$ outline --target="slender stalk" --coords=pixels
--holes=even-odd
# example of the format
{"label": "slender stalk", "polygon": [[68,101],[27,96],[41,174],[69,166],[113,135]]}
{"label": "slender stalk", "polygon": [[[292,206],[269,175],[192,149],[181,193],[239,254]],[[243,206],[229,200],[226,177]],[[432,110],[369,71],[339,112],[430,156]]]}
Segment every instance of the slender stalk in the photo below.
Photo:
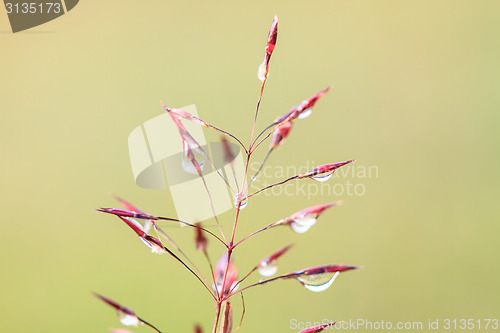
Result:
{"label": "slender stalk", "polygon": [[260,93],[259,96],[256,108],[253,125],[251,135],[249,149],[249,153],[251,153],[253,144],[253,140],[255,129],[258,113],[260,105],[262,98],[264,88],[266,80],[264,80],[261,85]]}
{"label": "slender stalk", "polygon": [[241,141],[235,136],[226,131],[225,131],[207,123],[206,123],[208,127],[226,135],[232,138],[236,141],[237,141],[239,145],[243,148],[246,154],[248,153],[248,151],[247,149]]}
{"label": "slender stalk", "polygon": [[163,333],[160,330],[148,322],[144,320],[141,318],[137,317],[139,321],[153,329],[157,332],[159,333]]}
{"label": "slender stalk", "polygon": [[244,300],[243,293],[239,294],[241,295],[242,301],[242,313],[239,325],[238,326],[233,332],[233,333],[237,331],[242,325],[245,313],[246,313],[246,309]]}
{"label": "slender stalk", "polygon": [[230,289],[229,293],[230,293],[241,283],[253,273],[258,269],[258,266],[256,266],[248,273],[234,285],[233,288]]}
{"label": "slender stalk", "polygon": [[[195,142],[202,153],[205,159],[207,159],[212,167],[215,171],[225,183],[232,192],[235,193],[234,189],[232,188],[227,180],[219,171],[215,166],[210,158],[207,154],[196,141]],[[193,139],[194,141],[194,138]]]}
{"label": "slender stalk", "polygon": [[[213,266],[207,251],[206,250],[206,249],[203,251],[206,259],[209,265],[211,273],[212,279],[214,286],[216,285],[215,278],[215,276]],[[217,299],[220,298],[219,292],[218,291],[216,287],[214,289],[215,294]]]}
{"label": "slender stalk", "polygon": [[252,145],[252,147],[251,152],[255,151],[258,147],[259,146],[268,138],[281,126],[279,124],[263,138],[255,145]]}
{"label": "slender stalk", "polygon": [[226,238],[219,221],[213,205],[213,200],[204,177],[202,176],[204,175],[200,175],[200,176],[202,180],[207,194],[209,198],[211,209],[215,219],[218,227],[220,231],[225,243],[227,243],[227,242]]}
{"label": "slender stalk", "polygon": [[252,143],[253,146],[257,141],[265,132],[266,131],[270,128],[278,124],[278,122],[273,122],[273,123],[269,125],[260,132],[259,134]]}
{"label": "slender stalk", "polygon": [[267,186],[257,191],[252,194],[247,196],[247,198],[249,198],[263,191],[273,187],[281,185],[287,182],[298,178],[298,175],[291,177],[283,181]]}
{"label": "slender stalk", "polygon": [[266,155],[261,163],[261,164],[257,172],[251,178],[248,185],[248,188],[249,190],[252,183],[256,178],[258,174],[259,174],[274,148],[270,147]]}
{"label": "slender stalk", "polygon": [[295,277],[300,275],[302,274],[287,274],[285,275],[277,276],[273,278],[266,280],[260,281],[254,284],[252,284],[242,289],[235,292],[229,294],[224,298],[225,300],[230,298],[239,293],[243,292],[243,291],[256,286],[267,284],[267,283],[282,279],[286,279]]}
{"label": "slender stalk", "polygon": [[212,291],[198,275],[183,261],[176,255],[170,250],[164,246],[164,250],[166,251],[179,262],[190,272],[193,274],[211,295],[215,300],[216,298],[213,292]]}
{"label": "slender stalk", "polygon": [[223,281],[221,289],[221,295],[219,299],[223,298],[227,278],[231,257],[233,250],[233,244],[236,226],[238,219],[240,210],[241,202],[239,202],[236,208],[236,212],[235,221],[233,225],[233,229],[232,233],[231,240],[227,249],[227,259],[226,266],[224,274]]}
{"label": "slender stalk", "polygon": [[[192,261],[170,237],[161,229],[154,225],[155,230],[165,237],[174,247],[195,269],[197,272],[203,279],[208,286],[208,281],[207,279],[201,271]],[[213,276],[213,271],[212,274]]]}
{"label": "slender stalk", "polygon": [[[187,222],[177,219],[173,218],[161,217],[154,217],[158,220],[167,221],[177,222],[193,228],[196,228],[196,226]],[[202,227],[200,227],[201,230],[211,235],[212,236],[220,242],[226,247],[228,247],[227,246],[226,242],[225,242],[212,232],[209,230]]]}
{"label": "slender stalk", "polygon": [[220,317],[221,301],[218,300],[217,302],[216,309],[216,313],[212,333],[218,333],[216,332],[217,330],[218,322]]}
{"label": "slender stalk", "polygon": [[240,244],[249,238],[255,235],[256,234],[266,230],[275,226],[276,226],[276,223],[272,223],[272,224],[266,226],[258,230],[253,232],[250,234],[246,236],[234,245],[234,249],[235,248]]}

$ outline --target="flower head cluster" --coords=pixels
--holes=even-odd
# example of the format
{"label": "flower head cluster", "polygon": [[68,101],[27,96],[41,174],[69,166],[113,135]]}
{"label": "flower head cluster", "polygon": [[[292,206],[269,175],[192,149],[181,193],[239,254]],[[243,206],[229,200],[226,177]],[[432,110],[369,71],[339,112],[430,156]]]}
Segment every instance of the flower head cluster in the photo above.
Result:
{"label": "flower head cluster", "polygon": [[[213,209],[212,196],[204,178],[203,168],[209,165],[234,194],[236,208],[231,234],[225,233],[215,212],[213,217],[219,230],[203,227],[202,222],[190,223],[171,217],[163,217],[147,213],[121,198],[116,198],[123,208],[101,208],[97,211],[113,215],[131,229],[134,233],[154,254],[166,254],[182,265],[202,286],[214,301],[215,309],[215,318],[212,328],[212,333],[230,333],[234,331],[234,312],[233,299],[234,295],[241,295],[243,309],[239,325],[243,322],[244,306],[243,292],[258,286],[281,280],[294,280],[307,289],[314,292],[320,292],[329,288],[341,273],[359,268],[357,266],[332,264],[311,267],[283,274],[278,274],[279,268],[278,262],[292,249],[292,244],[282,247],[258,261],[252,269],[244,275],[239,274],[235,261],[235,250],[250,238],[260,233],[279,226],[286,226],[301,234],[309,230],[326,211],[341,204],[340,201],[317,205],[305,208],[277,221],[272,222],[240,239],[236,239],[236,232],[241,212],[251,198],[268,189],[292,181],[327,181],[337,169],[353,162],[353,160],[323,164],[309,171],[294,176],[274,184],[252,191],[252,182],[256,178],[273,151],[284,144],[297,120],[308,117],[316,103],[329,91],[329,87],[304,100],[281,116],[255,136],[255,131],[259,109],[265,83],[269,75],[270,59],[276,46],[279,20],[275,17],[270,28],[265,49],[264,59],[258,69],[258,75],[261,85],[249,144],[245,145],[235,136],[181,109],[172,108],[162,103],[163,110],[168,113],[179,133],[179,137],[183,152],[183,169],[202,179],[208,199]],[[221,146],[224,153],[224,161],[234,170],[235,155],[229,144],[229,140],[236,142],[247,155],[244,178],[231,187],[226,176],[217,170],[207,153],[188,131],[182,121],[188,121],[222,134]],[[171,237],[161,227],[161,223],[179,223],[194,229],[194,246],[205,258],[211,271],[200,269]],[[94,295],[116,311],[122,324],[129,326],[146,325],[157,332],[161,332],[158,328],[141,318],[133,311],[104,296]],[[262,161],[259,169],[247,183],[248,166],[254,151],[270,137],[270,143],[266,156]],[[223,254],[214,265],[207,250],[212,241],[223,247]],[[311,333],[320,332],[335,325],[334,322],[302,330],[301,333]],[[256,271],[265,278],[254,281],[250,280]],[[194,328],[194,333],[202,333],[202,327],[197,324]],[[125,330],[117,329],[114,333],[131,333]]]}

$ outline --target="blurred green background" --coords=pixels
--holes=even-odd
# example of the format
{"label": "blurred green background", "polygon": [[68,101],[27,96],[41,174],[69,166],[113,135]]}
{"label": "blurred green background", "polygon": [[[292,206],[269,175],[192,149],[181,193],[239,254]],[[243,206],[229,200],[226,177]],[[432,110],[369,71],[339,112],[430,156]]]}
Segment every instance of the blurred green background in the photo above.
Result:
{"label": "blurred green background", "polygon": [[[346,204],[326,213],[308,233],[299,235],[287,229],[277,229],[252,240],[236,254],[235,262],[243,274],[264,256],[286,244],[295,243],[294,250],[281,260],[280,273],[327,263],[361,264],[364,270],[344,273],[327,292],[311,293],[292,280],[254,289],[245,294],[247,310],[242,332],[293,332],[289,320],[308,321],[363,319],[371,321],[413,321],[500,318],[499,263],[499,153],[500,3],[496,1],[400,1],[222,2],[102,1],[86,0],[58,20],[12,35],[5,13],[0,14],[0,170],[2,214],[0,252],[0,332],[105,332],[111,327],[121,327],[112,311],[90,295],[94,290],[128,306],[166,332],[191,332],[193,324],[200,323],[208,332],[214,318],[210,298],[192,277],[169,257],[152,255],[117,219],[94,212],[93,208],[117,206],[110,194],[116,193],[155,215],[176,214],[168,190],[146,190],[134,185],[126,140],[133,128],[161,113],[160,100],[175,108],[195,103],[202,118],[248,141],[259,85],[256,73],[263,56],[266,37],[274,14],[279,15],[279,34],[258,122],[259,129],[307,97],[331,84],[336,87],[318,103],[312,116],[297,123],[288,141],[271,157],[269,165],[300,167],[356,158],[358,167],[376,166],[379,174],[364,178],[348,175],[329,182],[363,184],[364,195],[260,196],[251,201],[242,214],[239,236],[308,206],[343,198]],[[171,235],[206,269],[202,256],[194,251],[192,229],[170,228]],[[212,243],[211,254],[216,260],[223,250]],[[221,216],[228,229],[233,212]],[[215,140],[218,136],[206,131],[207,138]],[[149,332],[146,326],[132,331]]]}

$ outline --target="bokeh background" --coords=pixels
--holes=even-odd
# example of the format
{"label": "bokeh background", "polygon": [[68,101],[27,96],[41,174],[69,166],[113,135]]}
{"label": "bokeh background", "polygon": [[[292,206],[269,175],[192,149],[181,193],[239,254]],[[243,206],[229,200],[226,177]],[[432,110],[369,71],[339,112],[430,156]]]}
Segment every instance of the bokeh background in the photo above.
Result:
{"label": "bokeh background", "polygon": [[[288,141],[270,158],[270,165],[299,167],[356,158],[358,167],[376,166],[378,173],[366,178],[349,175],[330,180],[334,183],[363,184],[364,195],[263,196],[253,199],[243,213],[238,236],[311,205],[342,199],[346,204],[326,213],[308,233],[300,235],[286,229],[277,229],[252,240],[236,254],[236,263],[243,274],[264,256],[286,244],[295,243],[294,250],[281,260],[281,273],[326,263],[362,264],[363,270],[343,274],[330,289],[322,293],[309,292],[292,280],[248,291],[245,295],[247,310],[242,332],[291,332],[290,319],[302,322],[329,320],[410,321],[498,318],[500,314],[499,267],[499,153],[500,3],[496,1],[336,1],[289,2],[98,1],[86,0],[58,20],[12,35],[5,12],[0,14],[0,168],[2,219],[0,226],[0,332],[103,332],[120,325],[112,310],[91,296],[91,291],[102,293],[128,306],[167,332],[191,332],[194,324],[200,322],[207,332],[213,323],[213,309],[210,299],[193,278],[169,257],[152,255],[127,228],[110,216],[96,213],[93,208],[116,206],[111,194],[116,193],[153,214],[172,215],[176,213],[168,190],[146,190],[134,185],[126,140],[133,128],[162,113],[159,101],[178,107],[195,103],[202,118],[248,141],[259,85],[256,74],[273,14],[280,17],[278,40],[258,122],[259,129],[307,97],[331,84],[336,87],[318,103],[312,116],[297,123]],[[193,250],[193,230],[173,227],[167,230],[206,269],[203,258]],[[223,251],[213,243],[210,251],[215,260]],[[221,216],[227,229],[231,222],[233,212]],[[207,138],[215,140],[218,136],[206,131]],[[132,331],[147,332],[146,326]]]}

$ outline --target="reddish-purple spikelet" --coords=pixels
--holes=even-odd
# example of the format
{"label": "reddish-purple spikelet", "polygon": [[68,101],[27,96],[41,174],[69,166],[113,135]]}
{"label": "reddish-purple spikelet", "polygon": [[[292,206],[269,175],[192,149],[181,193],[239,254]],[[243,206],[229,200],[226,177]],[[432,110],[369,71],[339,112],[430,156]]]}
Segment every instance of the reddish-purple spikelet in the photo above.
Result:
{"label": "reddish-purple spikelet", "polygon": [[270,148],[275,148],[281,145],[289,134],[293,126],[293,125],[292,121],[287,121],[281,125],[274,133],[271,141]]}
{"label": "reddish-purple spikelet", "polygon": [[107,304],[114,308],[117,312],[117,314],[122,324],[129,326],[137,326],[140,322],[144,322],[136,316],[136,314],[130,309],[126,307],[122,306],[116,302],[106,297],[100,295],[96,293],[93,294]]}
{"label": "reddish-purple spikelet", "polygon": [[287,252],[292,248],[293,244],[291,244],[277,251],[271,255],[267,258],[263,259],[264,260],[268,259],[269,262],[276,260]]}
{"label": "reddish-purple spikelet", "polygon": [[167,106],[162,103],[163,108],[169,113],[169,114],[174,115],[179,119],[186,119],[205,127],[208,127],[208,124],[202,120],[194,116],[188,112],[181,109],[171,108]]}
{"label": "reddish-purple spikelet", "polygon": [[300,333],[317,333],[323,331],[323,330],[336,324],[336,322],[332,322],[332,323],[320,325],[310,328],[305,329],[299,332]]}
{"label": "reddish-purple spikelet", "polygon": [[322,265],[324,266],[319,266],[311,267],[294,273],[304,275],[314,275],[326,273],[331,273],[347,271],[348,270],[359,269],[359,267],[358,266],[336,265]]}
{"label": "reddish-purple spikelet", "polygon": [[340,205],[343,202],[341,201],[331,203],[318,205],[311,207],[305,209],[292,215],[291,217],[292,219],[301,218],[305,216],[311,214],[315,214],[317,218],[318,217],[326,210],[332,207]]}
{"label": "reddish-purple spikelet", "polygon": [[103,212],[121,217],[128,217],[135,218],[152,220],[156,220],[158,218],[157,217],[144,213],[140,213],[128,210],[116,208],[98,208],[100,209],[96,209],[96,211]]}
{"label": "reddish-purple spikelet", "polygon": [[276,125],[273,131],[273,135],[270,146],[271,149],[275,148],[281,145],[289,134],[293,126],[293,122],[305,111],[311,109],[316,103],[331,87],[327,87],[327,88],[319,92],[307,99],[303,101],[297,106],[288,111],[284,116],[278,117],[275,121]]}
{"label": "reddish-purple spikelet", "polygon": [[108,298],[103,296],[96,293],[94,293],[95,296],[100,299],[104,302],[116,309],[124,313],[132,316],[136,316],[134,312],[130,309],[122,306],[116,302]]}
{"label": "reddish-purple spikelet", "polygon": [[201,228],[201,222],[196,224],[195,225],[195,233],[196,233],[195,237],[196,249],[200,251],[206,251],[208,241],[202,229]]}
{"label": "reddish-purple spikelet", "polygon": [[311,171],[303,173],[299,175],[298,176],[299,179],[302,178],[310,177],[321,174],[330,172],[334,172],[337,169],[347,164],[351,163],[355,161],[355,159],[346,161],[327,164],[319,166],[315,168]]}
{"label": "reddish-purple spikelet", "polygon": [[277,40],[277,30],[278,20],[277,16],[275,16],[272,23],[269,33],[267,41],[266,49],[266,54],[270,57],[274,50]]}
{"label": "reddish-purple spikelet", "polygon": [[127,219],[127,218],[122,216],[118,216],[121,220],[127,224],[138,236],[143,238],[147,236],[147,234],[141,227]]}
{"label": "reddish-purple spikelet", "polygon": [[[231,260],[227,266],[227,253],[224,253],[218,261],[214,272],[216,287],[219,293],[225,295],[229,293],[229,291],[235,288],[235,284],[237,281],[238,276],[238,272],[236,266]],[[224,275],[226,275],[226,278],[224,290],[221,290],[224,282]],[[226,266],[227,268],[227,275],[226,272]]]}
{"label": "reddish-purple spikelet", "polygon": [[221,140],[222,145],[224,153],[224,159],[226,163],[228,163],[232,162],[235,158],[229,143],[226,137],[222,137]]}
{"label": "reddish-purple spikelet", "polygon": [[145,212],[138,208],[122,198],[115,195],[115,199],[126,209],[130,211],[145,215],[147,215]]}
{"label": "reddish-purple spikelet", "polygon": [[200,325],[196,325],[194,328],[194,333],[202,333],[202,330]]}
{"label": "reddish-purple spikelet", "polygon": [[274,122],[281,123],[287,121],[292,121],[298,118],[302,112],[303,112],[314,107],[314,106],[319,99],[330,90],[330,86],[324,89],[305,100],[302,101],[298,106],[294,107],[281,117],[277,118]]}
{"label": "reddish-purple spikelet", "polygon": [[315,218],[318,218],[326,210],[332,207],[338,206],[342,204],[342,201],[339,201],[331,203],[318,205],[307,208],[293,214],[273,224],[273,226],[282,225],[288,225],[292,223],[297,219],[301,219],[309,215],[314,215]]}
{"label": "reddish-purple spikelet", "polygon": [[290,118],[294,119],[298,117],[302,112],[313,107],[316,103],[324,94],[330,90],[330,87],[327,87],[327,88],[321,91],[309,98],[300,103],[296,108],[294,112],[290,115]]}
{"label": "reddish-purple spikelet", "polygon": [[126,217],[118,216],[121,220],[127,224],[140,238],[152,251],[154,253],[159,253],[157,254],[165,253],[166,251],[164,247],[164,246],[160,240],[154,237],[147,234],[141,227],[134,223],[128,220]]}
{"label": "reddish-purple spikelet", "polygon": [[277,16],[275,16],[270,29],[265,49],[265,55],[264,60],[260,66],[258,72],[258,76],[260,80],[264,83],[269,73],[269,64],[271,56],[275,48],[277,40],[277,32],[278,20]]}

